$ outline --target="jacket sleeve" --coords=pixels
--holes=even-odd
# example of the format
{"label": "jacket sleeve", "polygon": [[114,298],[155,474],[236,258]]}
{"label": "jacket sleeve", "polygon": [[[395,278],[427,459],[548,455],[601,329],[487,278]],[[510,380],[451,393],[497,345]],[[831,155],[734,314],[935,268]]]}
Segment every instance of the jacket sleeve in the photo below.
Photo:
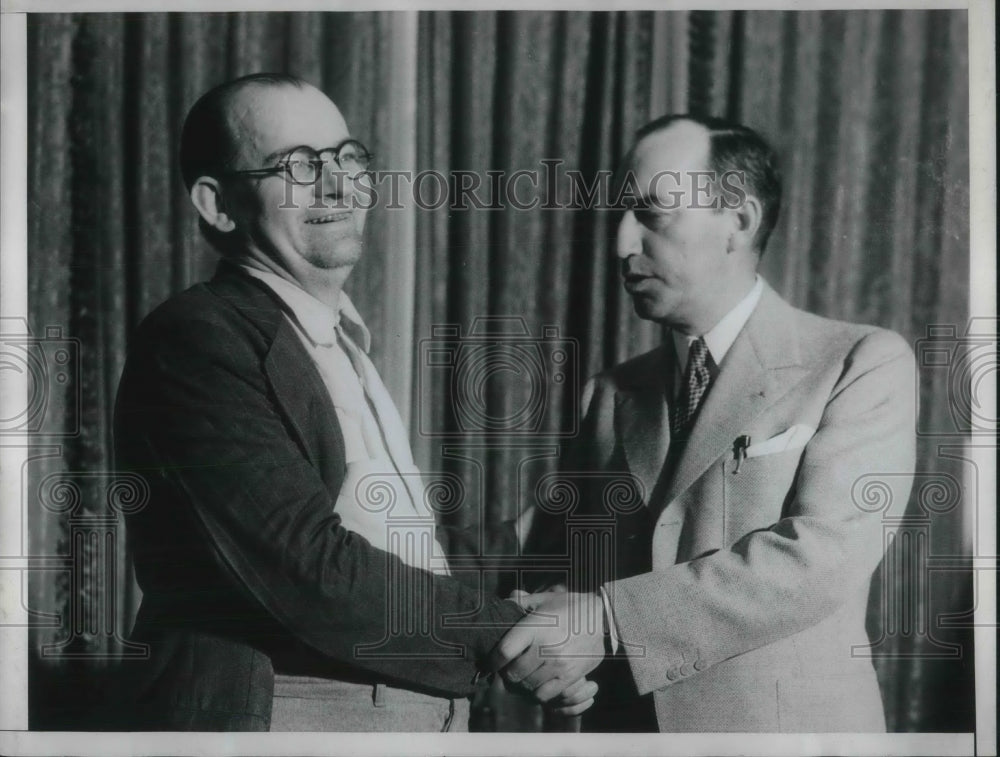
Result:
{"label": "jacket sleeve", "polygon": [[520,558],[521,552],[518,539],[517,524],[516,520],[506,520],[498,523],[464,526],[438,525],[437,536],[447,554],[450,566],[462,568],[454,571],[454,577],[476,591],[481,590],[489,596],[507,597],[517,586],[518,568],[528,564]]}
{"label": "jacket sleeve", "polygon": [[670,684],[663,671],[681,662],[692,663],[695,672],[804,630],[826,618],[868,581],[884,552],[881,514],[856,501],[855,483],[873,477],[886,496],[905,503],[910,491],[915,458],[913,353],[898,335],[881,330],[860,340],[846,359],[845,368],[827,402],[818,429],[804,450],[784,517],[767,528],[750,532],[728,547],[690,561],[605,584],[622,641],[630,645],[629,662],[640,695]]}
{"label": "jacket sleeve", "polygon": [[[209,553],[209,575],[204,576],[205,586],[219,583],[224,591],[250,599],[293,636],[334,660],[424,689],[449,694],[468,694],[479,662],[523,612],[512,602],[493,600],[453,579],[412,568],[342,527],[329,491],[277,407],[258,353],[239,325],[222,318],[192,318],[182,322],[151,323],[137,334],[122,381],[116,413],[116,443],[120,464],[144,474],[154,495],[148,509],[137,518],[145,547],[153,543],[159,526],[179,542],[163,548],[159,554]],[[172,586],[168,569],[154,567],[151,593],[172,592],[183,601],[198,595],[199,586]],[[173,520],[190,523],[190,534],[170,530]]]}
{"label": "jacket sleeve", "polygon": [[[579,433],[562,447],[555,485],[546,489],[548,497],[536,500],[536,509],[524,550],[530,569],[522,577],[522,588],[530,592],[569,588],[575,591],[596,592],[602,581],[610,577],[591,564],[586,571],[571,575],[569,534],[571,519],[580,517],[606,519],[609,511],[604,505],[603,490],[610,480],[627,481],[631,478],[625,466],[609,470],[610,449],[600,440],[613,439],[612,398],[602,396],[609,386],[604,376],[594,376],[585,382],[581,395]],[[622,526],[622,518],[618,518],[617,526]],[[547,571],[538,566],[550,566]]]}

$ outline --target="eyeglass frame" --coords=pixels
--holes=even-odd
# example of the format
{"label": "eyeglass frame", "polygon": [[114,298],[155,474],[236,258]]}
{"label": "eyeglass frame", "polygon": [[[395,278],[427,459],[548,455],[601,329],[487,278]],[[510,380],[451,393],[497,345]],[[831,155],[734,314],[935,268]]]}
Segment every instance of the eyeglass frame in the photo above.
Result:
{"label": "eyeglass frame", "polygon": [[[299,145],[286,152],[276,165],[264,168],[239,170],[226,169],[223,174],[231,176],[241,175],[265,177],[273,175],[280,175],[289,184],[301,186],[312,186],[319,182],[323,175],[323,167],[328,163],[323,157],[324,153],[333,152],[333,161],[340,168],[346,171],[340,163],[340,152],[346,145],[353,144],[360,148],[367,157],[367,163],[365,167],[356,173],[347,177],[353,181],[369,172],[369,167],[375,156],[365,145],[358,140],[349,137],[338,145],[324,148],[317,150],[309,145]],[[298,181],[293,177],[289,164],[291,156],[301,150],[307,150],[316,155],[316,159],[307,162],[313,165],[316,175],[315,179],[309,182]]]}

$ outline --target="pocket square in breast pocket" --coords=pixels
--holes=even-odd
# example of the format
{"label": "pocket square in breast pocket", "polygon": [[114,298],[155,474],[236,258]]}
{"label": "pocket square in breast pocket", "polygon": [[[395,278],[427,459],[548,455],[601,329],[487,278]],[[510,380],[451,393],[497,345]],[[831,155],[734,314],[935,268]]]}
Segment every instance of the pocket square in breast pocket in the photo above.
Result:
{"label": "pocket square in breast pocket", "polygon": [[797,449],[805,446],[816,432],[814,427],[802,424],[797,424],[792,426],[785,431],[758,444],[753,444],[746,449],[746,458],[752,458]]}

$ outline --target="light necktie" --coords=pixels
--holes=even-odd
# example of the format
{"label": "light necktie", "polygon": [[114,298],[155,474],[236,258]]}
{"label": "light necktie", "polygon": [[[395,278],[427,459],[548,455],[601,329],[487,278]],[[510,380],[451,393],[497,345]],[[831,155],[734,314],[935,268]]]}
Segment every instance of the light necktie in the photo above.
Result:
{"label": "light necktie", "polygon": [[[407,563],[430,570],[431,551],[438,556],[435,569],[445,573],[449,573],[443,550],[434,537],[434,517],[425,500],[425,489],[419,469],[415,466],[405,427],[393,401],[372,362],[364,352],[347,334],[339,324],[336,330],[341,345],[357,372],[371,410],[361,427],[369,451],[375,457],[380,457],[380,450],[384,450],[396,473],[388,477],[403,487],[396,490],[401,497],[399,507],[386,514],[394,522],[385,525],[392,525],[399,542],[394,546],[390,540],[385,548],[395,553]],[[427,538],[434,544],[433,551],[420,534],[430,528]]]}
{"label": "light necktie", "polygon": [[341,345],[357,372],[370,405],[377,428],[373,436],[380,437],[378,442],[371,438],[369,429],[365,427],[366,440],[370,449],[383,445],[386,451],[398,470],[410,470],[414,465],[405,427],[396,407],[371,361],[363,351],[347,334],[339,324],[336,330]]}
{"label": "light necktie", "polygon": [[682,438],[688,435],[699,407],[709,387],[711,380],[711,368],[713,362],[703,337],[699,337],[690,344],[686,369],[681,389],[676,401],[671,407],[670,422],[672,436]]}

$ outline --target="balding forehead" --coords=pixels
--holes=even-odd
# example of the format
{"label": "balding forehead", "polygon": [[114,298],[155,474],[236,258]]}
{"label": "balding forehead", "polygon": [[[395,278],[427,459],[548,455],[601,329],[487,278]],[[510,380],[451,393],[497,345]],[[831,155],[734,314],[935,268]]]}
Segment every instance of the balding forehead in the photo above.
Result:
{"label": "balding forehead", "polygon": [[707,174],[709,170],[711,138],[708,130],[700,124],[685,119],[672,122],[667,126],[641,138],[629,153],[624,164],[624,171],[619,173],[620,186],[625,186],[625,181],[632,182],[639,198],[649,198],[665,203],[665,207],[671,207],[686,197],[688,202],[695,202],[695,192],[704,192]]}
{"label": "balding forehead", "polygon": [[234,94],[226,106],[226,122],[228,131],[242,157],[250,161],[259,160],[278,147],[292,147],[304,144],[319,148],[335,144],[350,136],[342,115],[334,103],[319,90],[307,84],[300,87],[284,84],[253,83]]}
{"label": "balding forehead", "polygon": [[641,162],[649,167],[657,166],[656,170],[699,170],[708,168],[711,142],[710,133],[706,127],[693,121],[681,119],[660,130],[646,136],[638,142],[632,152],[633,166],[638,166]]}
{"label": "balding forehead", "polygon": [[305,84],[301,88],[285,83],[250,82],[229,97],[225,104],[226,122],[231,134],[238,137],[260,128],[265,120],[278,117],[291,111],[295,98],[301,96],[307,89],[312,90],[309,94],[313,96],[326,97],[311,85]]}

